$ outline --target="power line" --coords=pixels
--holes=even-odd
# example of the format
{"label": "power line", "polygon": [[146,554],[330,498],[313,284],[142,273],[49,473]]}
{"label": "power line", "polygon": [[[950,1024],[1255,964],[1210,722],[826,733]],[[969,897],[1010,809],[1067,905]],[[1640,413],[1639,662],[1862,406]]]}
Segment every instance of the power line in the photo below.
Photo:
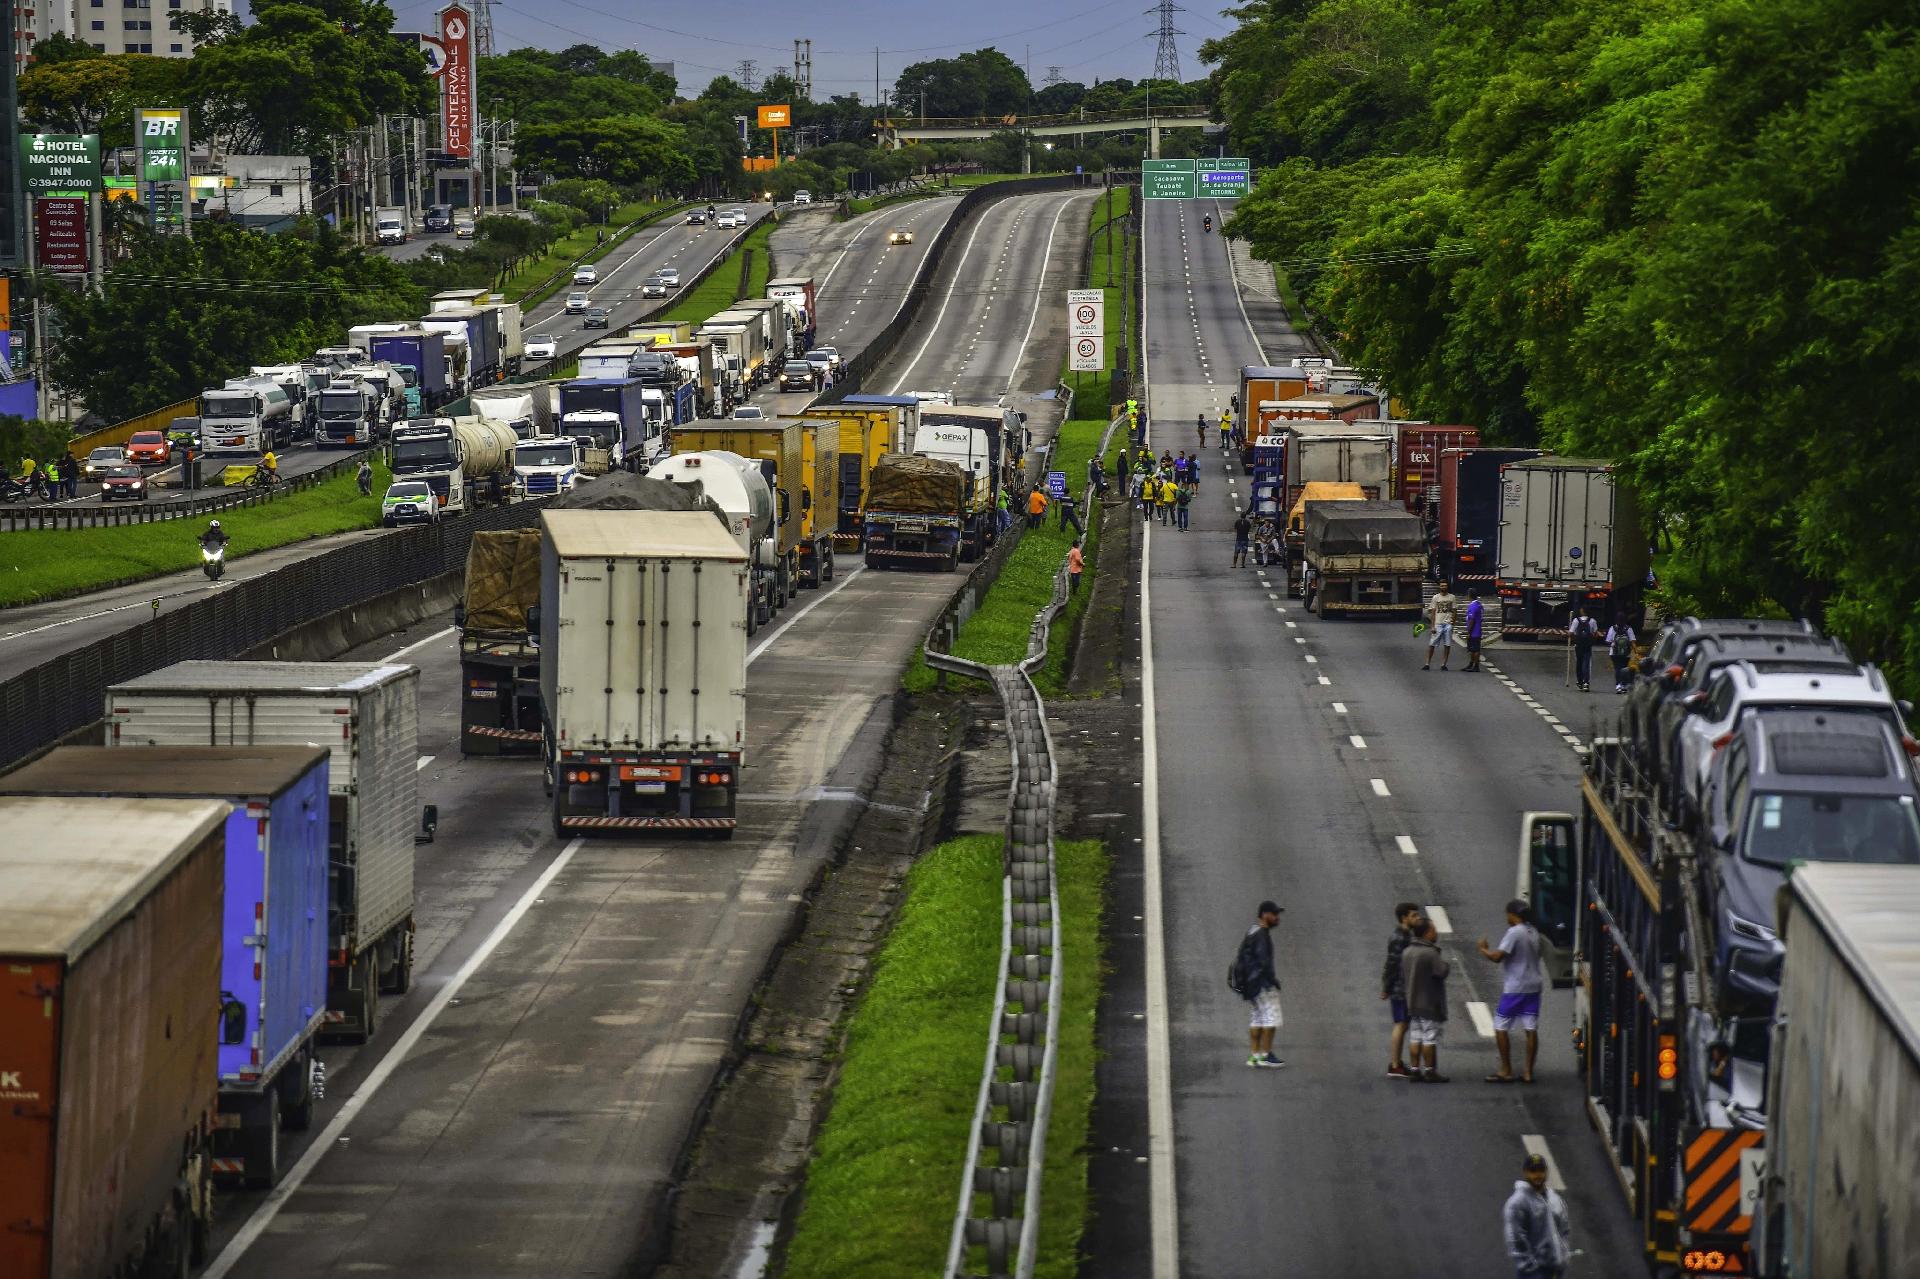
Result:
{"label": "power line", "polygon": [[1158,40],[1153,77],[1158,80],[1181,82],[1180,57],[1175,37],[1185,33],[1174,26],[1174,14],[1185,10],[1171,0],[1160,0],[1155,8],[1148,10],[1148,14],[1157,14],[1159,19]]}
{"label": "power line", "polygon": [[1061,66],[1056,64],[1048,66],[1043,83],[1047,86],[1063,83],[1064,79]]}
{"label": "power line", "polygon": [[746,91],[751,92],[756,90],[755,79],[757,68],[756,60],[751,59],[744,59],[738,63],[736,68],[740,83]]}

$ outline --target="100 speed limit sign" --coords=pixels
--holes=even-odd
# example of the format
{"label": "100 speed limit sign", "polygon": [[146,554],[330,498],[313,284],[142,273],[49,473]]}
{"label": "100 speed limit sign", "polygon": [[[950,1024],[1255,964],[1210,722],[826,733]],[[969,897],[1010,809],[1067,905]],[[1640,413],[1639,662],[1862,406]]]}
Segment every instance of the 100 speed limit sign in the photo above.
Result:
{"label": "100 speed limit sign", "polygon": [[1098,336],[1075,336],[1071,343],[1071,371],[1099,371],[1104,365],[1103,337]]}
{"label": "100 speed limit sign", "polygon": [[1101,338],[1104,333],[1104,291],[1096,289],[1086,290],[1070,290],[1069,295],[1069,334],[1074,339],[1085,337]]}

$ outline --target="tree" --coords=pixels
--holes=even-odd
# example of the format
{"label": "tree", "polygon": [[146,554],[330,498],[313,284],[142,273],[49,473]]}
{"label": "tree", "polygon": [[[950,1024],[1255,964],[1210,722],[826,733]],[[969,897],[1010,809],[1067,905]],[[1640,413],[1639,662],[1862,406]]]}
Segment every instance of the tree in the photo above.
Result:
{"label": "tree", "polygon": [[687,153],[685,134],[679,126],[650,116],[626,115],[520,128],[517,140],[517,153],[521,166],[549,173],[575,174],[604,180],[620,186],[678,191],[692,184],[696,171]]}
{"label": "tree", "polygon": [[895,82],[893,101],[897,110],[918,114],[924,102],[925,114],[933,118],[1016,114],[1026,110],[1033,94],[1023,70],[998,50],[987,47],[950,59],[939,59],[913,64],[905,68]]}
{"label": "tree", "polygon": [[37,41],[33,47],[33,66],[38,67],[79,60],[100,58],[106,56],[90,44],[60,32],[54,32],[45,39]]}

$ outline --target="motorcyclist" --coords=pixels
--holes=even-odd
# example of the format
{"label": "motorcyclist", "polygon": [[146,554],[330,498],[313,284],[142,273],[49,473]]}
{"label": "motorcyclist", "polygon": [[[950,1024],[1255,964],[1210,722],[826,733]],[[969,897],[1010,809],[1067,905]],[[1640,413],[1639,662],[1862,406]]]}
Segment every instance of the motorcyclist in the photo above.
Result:
{"label": "motorcyclist", "polygon": [[210,551],[220,550],[226,546],[229,540],[228,535],[221,525],[220,520],[214,519],[200,537],[199,542],[203,550]]}
{"label": "motorcyclist", "polygon": [[1203,231],[1210,232],[1212,228],[1212,220],[1210,214],[1203,217]]}

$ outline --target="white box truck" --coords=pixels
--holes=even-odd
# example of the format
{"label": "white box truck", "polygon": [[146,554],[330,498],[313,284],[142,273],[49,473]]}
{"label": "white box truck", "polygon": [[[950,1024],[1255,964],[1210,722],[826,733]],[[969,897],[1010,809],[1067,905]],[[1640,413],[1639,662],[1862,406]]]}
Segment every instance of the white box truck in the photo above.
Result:
{"label": "white box truck", "polygon": [[543,736],[554,829],[561,836],[590,831],[685,830],[727,839],[735,828],[739,777],[745,753],[748,555],[712,513],[573,509],[544,511],[539,616]]}
{"label": "white box truck", "polygon": [[1506,639],[1564,638],[1575,609],[1585,606],[1603,631],[1622,613],[1637,631],[1642,625],[1642,594],[1649,562],[1649,548],[1632,490],[1618,481],[1611,461],[1544,456],[1502,466],[1496,582]]}
{"label": "white box truck", "polygon": [[417,668],[408,665],[188,660],[109,688],[105,704],[107,745],[235,746],[324,744],[329,748],[328,1033],[362,1041],[371,1037],[377,1025],[379,994],[405,992],[411,984],[415,829],[420,816],[417,800]]}

